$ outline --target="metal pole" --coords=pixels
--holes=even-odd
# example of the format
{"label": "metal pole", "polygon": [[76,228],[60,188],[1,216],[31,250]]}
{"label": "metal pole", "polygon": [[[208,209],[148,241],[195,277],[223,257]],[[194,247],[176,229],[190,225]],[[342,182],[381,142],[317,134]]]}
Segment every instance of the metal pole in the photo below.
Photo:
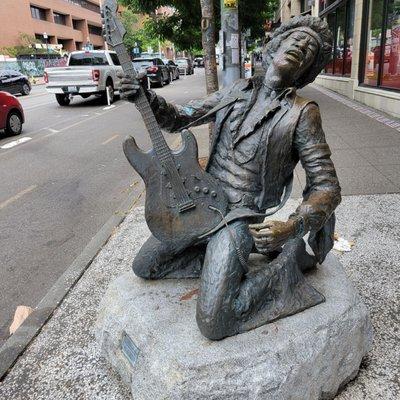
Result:
{"label": "metal pole", "polygon": [[222,53],[223,61],[223,71],[222,75],[224,87],[228,86],[241,77],[240,46],[239,16],[238,13],[238,0],[221,0],[221,26],[223,34],[220,36],[224,43],[222,43],[223,55]]}

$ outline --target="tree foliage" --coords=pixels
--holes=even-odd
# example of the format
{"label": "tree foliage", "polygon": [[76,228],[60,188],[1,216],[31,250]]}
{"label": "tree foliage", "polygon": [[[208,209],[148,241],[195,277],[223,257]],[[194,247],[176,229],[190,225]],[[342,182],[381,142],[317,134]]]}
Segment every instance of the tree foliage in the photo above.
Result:
{"label": "tree foliage", "polygon": [[35,37],[25,33],[20,33],[18,41],[20,43],[16,46],[4,47],[0,49],[0,53],[7,55],[14,58],[19,55],[34,54],[40,54],[48,52],[46,49],[36,49],[35,46],[36,44],[41,43],[40,40],[36,39]]}
{"label": "tree foliage", "polygon": [[147,51],[147,48],[150,47],[154,49],[158,49],[158,45],[160,38],[156,33],[152,32],[151,27],[152,26],[148,24],[148,20],[146,19],[140,23],[140,16],[136,15],[131,9],[127,9],[122,12],[122,21],[126,30],[126,34],[124,38],[124,43],[129,52],[131,52],[133,48],[137,46],[141,48],[142,51]]}
{"label": "tree foliage", "polygon": [[[191,50],[201,48],[201,9],[199,0],[119,0],[121,4],[127,7],[135,13],[144,13],[149,15],[149,19],[146,23],[148,33],[173,42],[181,50]],[[239,0],[239,10],[241,29],[246,30],[250,28],[252,37],[257,38],[263,36],[265,21],[271,18],[279,3],[278,0]],[[170,16],[161,16],[155,14],[155,10],[162,6],[169,6],[175,8],[175,13]],[[215,0],[215,5],[216,25],[218,30],[220,26],[220,0]]]}

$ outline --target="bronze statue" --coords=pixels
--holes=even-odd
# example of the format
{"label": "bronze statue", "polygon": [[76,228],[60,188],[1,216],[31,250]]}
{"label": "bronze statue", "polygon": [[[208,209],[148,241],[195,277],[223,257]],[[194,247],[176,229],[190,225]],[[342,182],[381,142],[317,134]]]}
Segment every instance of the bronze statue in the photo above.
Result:
{"label": "bronze statue", "polygon": [[[335,221],[334,212],[341,200],[339,183],[321,125],[319,109],[315,102],[302,98],[296,94],[296,90],[312,82],[329,60],[331,53],[332,36],[326,23],[317,18],[307,16],[294,18],[276,30],[267,46],[264,57],[265,76],[236,81],[232,86],[199,100],[192,101],[183,106],[171,105],[151,91],[145,93],[159,125],[170,132],[177,132],[188,126],[214,121],[215,127],[206,175],[197,177],[198,171],[186,175],[174,159],[178,175],[163,164],[156,146],[151,155],[157,158],[157,168],[141,168],[137,157],[144,154],[129,137],[124,145],[125,154],[147,183],[156,178],[160,194],[164,189],[161,183],[166,183],[171,191],[168,201],[177,203],[181,200],[175,179],[186,188],[186,203],[196,203],[191,209],[200,207],[197,192],[207,199],[207,208],[215,218],[202,234],[195,228],[204,222],[200,212],[190,219],[190,206],[176,214],[185,215],[185,231],[197,233],[186,240],[184,235],[178,240],[169,240],[152,228],[159,221],[164,224],[167,217],[152,212],[150,227],[153,233],[140,250],[133,262],[132,268],[136,275],[145,279],[180,278],[200,278],[200,287],[197,305],[197,323],[204,336],[216,340],[252,329],[273,320],[296,313],[324,301],[324,296],[306,282],[302,273],[321,264],[332,247]],[[270,220],[263,222],[265,217],[276,212],[288,199],[292,185],[294,169],[299,160],[306,173],[307,182],[303,195],[303,202],[286,222]],[[128,74],[123,80],[122,91],[124,98],[136,103],[142,90],[138,81]],[[309,232],[308,242],[315,255],[307,254],[303,237]],[[251,253],[262,254],[262,260],[255,263],[248,259]],[[207,179],[216,182],[222,192],[208,188]],[[160,201],[160,195],[148,191],[147,197],[155,196]],[[214,207],[209,199],[221,199]],[[191,138],[188,131],[183,131],[183,137]]]}

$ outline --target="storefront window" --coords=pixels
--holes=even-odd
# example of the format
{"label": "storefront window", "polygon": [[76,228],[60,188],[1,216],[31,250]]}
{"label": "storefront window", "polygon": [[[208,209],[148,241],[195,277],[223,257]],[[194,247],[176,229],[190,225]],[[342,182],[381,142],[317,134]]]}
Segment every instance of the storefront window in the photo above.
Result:
{"label": "storefront window", "polygon": [[334,75],[343,75],[344,58],[345,50],[345,11],[346,13],[345,7],[339,7],[336,11],[336,35],[335,33],[336,38],[334,70]]}
{"label": "storefront window", "polygon": [[353,51],[354,24],[355,14],[355,1],[349,2],[347,18],[347,28],[346,26],[347,32],[345,46],[345,54],[344,67],[343,76],[351,76],[351,71]]}
{"label": "storefront window", "polygon": [[386,34],[385,41],[385,52],[383,68],[382,81],[381,85],[384,87],[396,89],[400,89],[400,0],[393,0],[388,2],[388,13]]}
{"label": "storefront window", "polygon": [[400,90],[400,0],[370,0],[369,5],[366,37],[365,56],[364,81],[367,85]]}
{"label": "storefront window", "polygon": [[312,8],[311,4],[312,4],[310,0],[301,0],[301,14],[306,14],[310,12],[311,12],[311,8]]}
{"label": "storefront window", "polygon": [[332,74],[340,76],[350,76],[351,72],[353,43],[354,23],[354,0],[340,2],[334,9],[319,13],[321,17],[326,17],[329,26],[334,36],[332,59],[326,67],[324,71],[327,74]]}

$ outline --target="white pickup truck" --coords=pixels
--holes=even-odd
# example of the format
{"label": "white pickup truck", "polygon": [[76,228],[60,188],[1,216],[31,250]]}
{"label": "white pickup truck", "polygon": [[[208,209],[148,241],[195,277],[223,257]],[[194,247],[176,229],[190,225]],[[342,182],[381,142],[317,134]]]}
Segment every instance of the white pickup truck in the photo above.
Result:
{"label": "white pickup truck", "polygon": [[77,95],[86,98],[92,95],[97,95],[102,97],[104,103],[113,102],[115,91],[118,91],[120,87],[120,80],[117,76],[117,73],[122,70],[116,53],[111,51],[97,50],[90,51],[78,51],[70,53],[66,67],[46,68],[44,76],[47,92],[55,94],[58,105],[65,106],[69,105],[72,98]]}

